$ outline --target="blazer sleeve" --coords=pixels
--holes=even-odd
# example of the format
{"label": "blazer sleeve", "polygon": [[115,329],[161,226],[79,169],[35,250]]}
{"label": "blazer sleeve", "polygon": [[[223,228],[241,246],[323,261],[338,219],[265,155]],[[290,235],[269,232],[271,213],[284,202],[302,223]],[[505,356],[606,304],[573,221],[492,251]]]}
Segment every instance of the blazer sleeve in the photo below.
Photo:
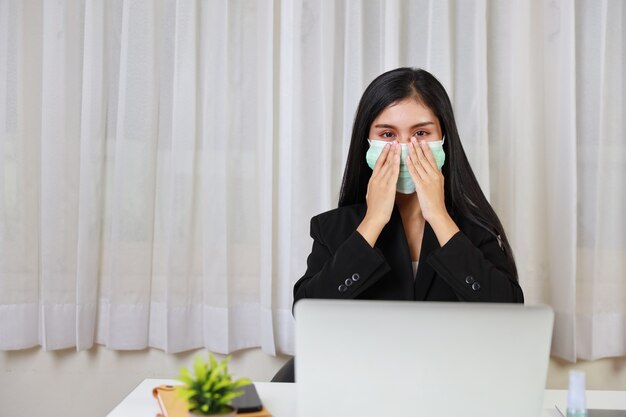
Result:
{"label": "blazer sleeve", "polygon": [[333,231],[322,227],[318,218],[314,216],[311,221],[310,231],[313,242],[312,250],[307,260],[307,269],[303,277],[298,280],[294,286],[294,303],[303,298],[351,299],[356,297],[389,272],[390,268],[383,255],[378,248],[372,248],[356,229],[341,243],[334,249],[331,244],[326,241],[326,235],[332,235]]}
{"label": "blazer sleeve", "polygon": [[463,232],[457,232],[444,246],[432,252],[426,260],[436,271],[453,289],[461,301],[490,302],[503,302],[524,303],[524,298],[522,290],[510,266],[509,261],[495,236],[489,235],[475,245]]}

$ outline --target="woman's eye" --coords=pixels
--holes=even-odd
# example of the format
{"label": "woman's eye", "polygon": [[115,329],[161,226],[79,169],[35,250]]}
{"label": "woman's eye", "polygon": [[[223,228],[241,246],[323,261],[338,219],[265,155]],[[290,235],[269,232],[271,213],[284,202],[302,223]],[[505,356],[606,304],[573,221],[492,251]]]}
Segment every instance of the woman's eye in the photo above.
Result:
{"label": "woman's eye", "polygon": [[380,135],[385,138],[389,138],[393,137],[393,134],[390,132],[384,132]]}
{"label": "woman's eye", "polygon": [[417,136],[424,136],[428,133],[425,131],[418,131],[414,134]]}

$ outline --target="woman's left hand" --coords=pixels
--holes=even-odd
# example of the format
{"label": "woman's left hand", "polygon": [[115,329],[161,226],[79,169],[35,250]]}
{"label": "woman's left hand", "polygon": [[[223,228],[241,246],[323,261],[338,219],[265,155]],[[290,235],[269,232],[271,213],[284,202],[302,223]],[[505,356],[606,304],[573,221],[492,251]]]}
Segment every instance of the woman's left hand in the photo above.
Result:
{"label": "woman's left hand", "polygon": [[445,205],[444,188],[444,176],[438,168],[429,146],[426,141],[418,141],[412,137],[408,147],[408,155],[406,162],[410,174],[415,184],[417,196],[421,207],[423,216],[425,220],[432,224],[433,222],[449,216]]}
{"label": "woman's left hand", "polygon": [[424,219],[430,224],[441,246],[445,245],[459,230],[459,229],[448,213],[445,204],[444,181],[444,176],[438,168],[429,146],[425,141],[418,142],[413,137],[408,147],[409,153],[406,162],[410,174],[415,184],[417,195]]}

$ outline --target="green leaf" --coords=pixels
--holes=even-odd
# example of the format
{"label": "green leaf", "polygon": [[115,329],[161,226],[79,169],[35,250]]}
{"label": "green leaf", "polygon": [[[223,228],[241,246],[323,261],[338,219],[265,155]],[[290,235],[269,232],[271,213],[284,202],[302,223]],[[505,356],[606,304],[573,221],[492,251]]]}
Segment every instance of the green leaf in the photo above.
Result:
{"label": "green leaf", "polygon": [[217,371],[215,367],[211,372],[209,376],[208,381],[211,384],[215,384],[218,380],[220,378],[220,374]]}
{"label": "green leaf", "polygon": [[194,366],[196,377],[199,380],[203,380],[206,376],[207,372],[207,368],[205,363],[200,357],[200,356],[195,357]]}
{"label": "green leaf", "polygon": [[242,392],[232,392],[223,396],[222,397],[220,401],[224,404],[229,404],[233,399],[238,397],[244,393]]}
{"label": "green leaf", "polygon": [[177,391],[178,391],[180,397],[187,401],[188,401],[197,393],[193,390],[184,390],[179,388]]}
{"label": "green leaf", "polygon": [[235,382],[234,390],[244,386],[252,384],[252,382],[250,379],[246,378],[242,378],[236,381]]}
{"label": "green leaf", "polygon": [[181,375],[177,378],[186,385],[189,386],[193,384],[193,380],[191,376],[186,368],[181,368]]}
{"label": "green leaf", "polygon": [[219,390],[223,389],[232,385],[232,382],[228,379],[223,379],[225,380],[219,381],[214,385],[215,390]]}
{"label": "green leaf", "polygon": [[211,369],[215,369],[217,365],[217,362],[213,354],[211,352],[209,355],[209,366]]}

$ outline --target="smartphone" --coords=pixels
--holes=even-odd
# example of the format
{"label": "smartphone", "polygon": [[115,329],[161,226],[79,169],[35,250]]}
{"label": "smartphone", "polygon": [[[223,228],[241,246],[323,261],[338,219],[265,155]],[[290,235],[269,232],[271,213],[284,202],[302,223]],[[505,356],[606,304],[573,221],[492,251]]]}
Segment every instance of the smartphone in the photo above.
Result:
{"label": "smartphone", "polygon": [[244,394],[240,396],[233,399],[232,404],[237,409],[237,413],[245,413],[261,411],[263,407],[255,387],[253,383],[242,387],[239,390],[244,392]]}

